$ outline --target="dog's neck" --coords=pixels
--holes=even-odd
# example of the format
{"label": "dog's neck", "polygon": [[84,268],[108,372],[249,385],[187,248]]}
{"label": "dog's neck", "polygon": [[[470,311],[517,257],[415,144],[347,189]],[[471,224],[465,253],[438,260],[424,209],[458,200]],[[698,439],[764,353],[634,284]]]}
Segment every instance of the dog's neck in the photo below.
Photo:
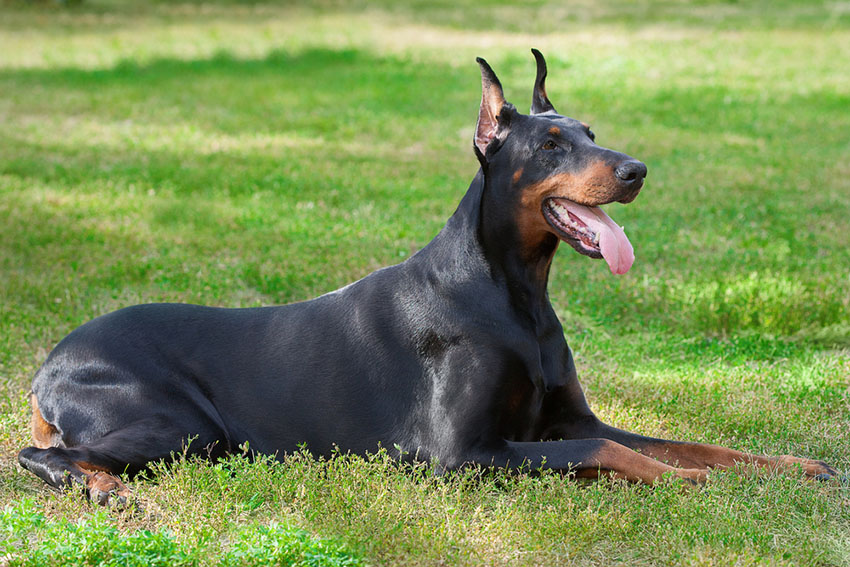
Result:
{"label": "dog's neck", "polygon": [[538,324],[547,321],[551,312],[547,291],[549,271],[559,241],[555,236],[542,242],[529,253],[521,242],[513,211],[496,201],[494,188],[490,186],[483,172],[479,170],[458,207],[433,243],[443,249],[447,247],[464,258],[458,261],[479,271],[485,271],[489,277],[503,285],[510,296],[511,302],[520,312],[528,313]]}
{"label": "dog's neck", "polygon": [[544,312],[550,309],[547,291],[548,280],[551,263],[558,246],[558,239],[553,235],[531,245],[523,241],[517,220],[518,214],[516,202],[505,202],[498,196],[511,193],[495,185],[500,181],[495,181],[483,175],[478,228],[479,240],[486,258],[495,278],[503,278],[508,287],[514,305],[535,316],[541,308]]}

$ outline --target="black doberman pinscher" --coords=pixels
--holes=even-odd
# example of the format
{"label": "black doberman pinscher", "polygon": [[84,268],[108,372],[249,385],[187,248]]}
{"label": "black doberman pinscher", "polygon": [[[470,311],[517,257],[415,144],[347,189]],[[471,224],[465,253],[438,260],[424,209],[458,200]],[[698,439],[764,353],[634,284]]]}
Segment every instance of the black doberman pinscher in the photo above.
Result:
{"label": "black doberman pinscher", "polygon": [[651,484],[666,473],[697,483],[712,469],[742,463],[789,468],[799,466],[809,477],[828,477],[836,472],[822,462],[790,457],[761,457],[717,446],[649,438],[605,425],[593,414],[580,387],[572,355],[546,291],[550,265],[560,240],[592,258],[604,258],[613,273],[626,273],[633,261],[632,247],[624,233],[598,205],[635,200],[644,182],[646,165],[626,155],[597,145],[588,124],[557,114],[545,91],[546,65],[541,53],[532,50],[538,63],[530,116],[521,114],[505,100],[499,80],[484,59],[480,59],[483,93],[473,147],[481,166],[455,213],[431,243],[405,261],[310,301],[268,308],[226,309],[177,304],[138,305],[104,315],[76,329],[53,350],[34,378],[31,398],[34,445],[19,452],[19,463],[56,488],[79,482],[97,502],[126,496],[127,490],[115,474],[140,472],[148,463],[180,453],[191,438],[188,451],[215,458],[246,443],[255,452],[281,455],[304,444],[315,454],[328,455],[336,449],[362,454],[382,447],[397,447],[421,460],[435,460],[448,470],[471,463],[500,467],[546,467],[590,478],[602,473]]}

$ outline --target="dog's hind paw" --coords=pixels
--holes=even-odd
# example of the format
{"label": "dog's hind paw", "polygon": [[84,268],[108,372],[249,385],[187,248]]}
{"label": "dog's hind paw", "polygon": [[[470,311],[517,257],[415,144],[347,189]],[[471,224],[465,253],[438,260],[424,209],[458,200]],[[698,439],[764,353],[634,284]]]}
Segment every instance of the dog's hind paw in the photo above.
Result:
{"label": "dog's hind paw", "polygon": [[116,477],[104,472],[95,472],[86,475],[86,491],[88,496],[91,501],[99,505],[113,507],[120,509],[126,507],[130,493],[129,489]]}

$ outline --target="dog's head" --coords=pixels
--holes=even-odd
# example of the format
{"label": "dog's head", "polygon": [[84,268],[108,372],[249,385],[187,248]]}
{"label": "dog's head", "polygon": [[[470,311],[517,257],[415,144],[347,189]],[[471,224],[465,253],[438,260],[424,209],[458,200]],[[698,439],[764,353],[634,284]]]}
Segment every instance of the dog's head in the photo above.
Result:
{"label": "dog's head", "polygon": [[481,69],[483,93],[474,140],[474,148],[488,182],[488,190],[497,191],[505,206],[512,208],[522,240],[529,246],[551,234],[562,240],[584,255],[605,259],[613,273],[622,274],[630,268],[634,259],[632,247],[624,233],[599,206],[613,202],[628,203],[635,199],[641,188],[647,171],[645,165],[627,155],[597,145],[593,133],[587,124],[559,114],[549,100],[545,90],[546,62],[538,50],[531,50],[538,62],[530,115],[521,114],[505,99],[501,85],[491,67],[481,58],[477,59]]}

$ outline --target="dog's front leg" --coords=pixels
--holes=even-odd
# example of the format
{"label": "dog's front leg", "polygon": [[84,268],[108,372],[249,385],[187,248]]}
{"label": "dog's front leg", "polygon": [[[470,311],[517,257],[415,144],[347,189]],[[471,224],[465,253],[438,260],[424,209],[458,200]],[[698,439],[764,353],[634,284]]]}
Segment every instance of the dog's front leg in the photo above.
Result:
{"label": "dog's front leg", "polygon": [[636,452],[622,444],[603,438],[533,442],[516,442],[508,441],[503,449],[493,457],[492,463],[497,466],[505,466],[515,469],[525,467],[535,470],[542,468],[575,473],[577,477],[588,478],[595,477],[601,473],[607,474],[630,481],[651,484],[661,479],[666,473],[693,483],[700,483],[704,480],[708,471],[704,469],[677,468]]}
{"label": "dog's front leg", "polygon": [[751,464],[770,470],[785,470],[791,472],[800,468],[810,478],[828,479],[838,474],[836,470],[822,461],[800,458],[788,455],[774,457],[751,454],[717,445],[653,438],[622,430],[604,423],[589,411],[583,397],[577,396],[574,390],[565,387],[549,395],[541,428],[541,438],[545,440],[572,439],[608,439],[644,455],[676,467],[688,469],[712,469],[733,467],[739,464]]}
{"label": "dog's front leg", "polygon": [[703,469],[708,468],[725,468],[743,464],[755,465],[770,470],[785,470],[791,472],[799,469],[808,477],[823,479],[834,477],[838,474],[836,470],[822,461],[800,458],[789,455],[775,456],[765,456],[752,454],[716,445],[660,439],[643,436],[600,423],[594,434],[616,442],[653,458],[679,467]]}

